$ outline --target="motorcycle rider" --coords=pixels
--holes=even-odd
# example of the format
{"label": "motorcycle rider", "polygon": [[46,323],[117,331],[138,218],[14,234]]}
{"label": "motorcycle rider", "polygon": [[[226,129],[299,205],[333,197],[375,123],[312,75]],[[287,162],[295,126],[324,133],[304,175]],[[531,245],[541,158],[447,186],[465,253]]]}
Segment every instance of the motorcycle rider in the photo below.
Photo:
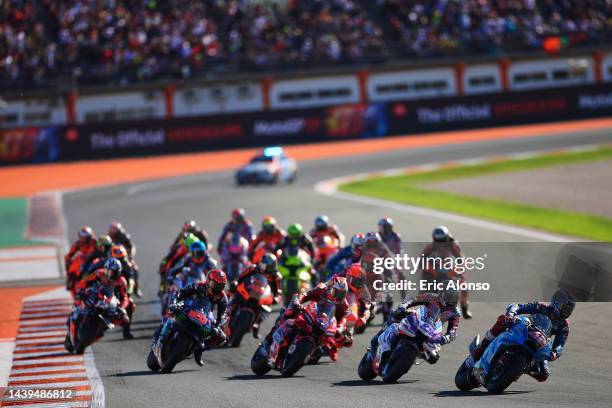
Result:
{"label": "motorcycle rider", "polygon": [[98,285],[98,293],[101,295],[110,287],[119,301],[119,310],[123,316],[112,323],[121,325],[123,329],[123,339],[133,339],[134,337],[130,329],[133,314],[137,306],[130,297],[128,291],[128,283],[122,273],[122,269],[121,262],[117,259],[111,257],[106,260],[102,268],[97,269],[82,280],[77,286],[77,293],[76,297],[78,305],[85,291],[89,288]]}
{"label": "motorcycle rider", "polygon": [[212,270],[217,267],[217,262],[209,254],[206,250],[205,244],[198,240],[198,241],[192,243],[189,248],[189,253],[184,258],[171,268],[167,275],[167,279],[172,279],[186,267],[190,268],[193,274],[201,273],[205,276]]}
{"label": "motorcycle rider", "polygon": [[275,251],[284,251],[291,247],[297,247],[305,251],[309,255],[311,259],[314,257],[314,245],[312,239],[308,234],[304,233],[302,225],[298,223],[290,224],[287,230],[287,236],[276,246]]}
{"label": "motorcycle rider", "polygon": [[[110,255],[111,249],[113,246],[113,242],[109,235],[103,235],[98,238],[96,242],[96,246],[94,251],[86,260],[81,267],[81,275],[84,276],[92,272],[99,267],[98,264],[98,260],[102,260],[103,263]],[[97,267],[92,267],[95,263]]]}
{"label": "motorcycle rider", "polygon": [[[281,283],[282,278],[277,268],[277,259],[275,255],[266,252],[262,257],[259,263],[248,267],[240,276],[236,282],[230,285],[230,292],[235,293],[237,287],[241,284],[249,279],[252,275],[260,274],[266,277],[270,286],[274,299],[273,303],[276,304],[280,302],[282,296]],[[259,331],[260,323],[264,321],[268,316],[268,313],[263,312],[259,313],[257,321],[254,322],[252,328],[252,334],[254,338],[260,338]],[[233,300],[238,298],[232,296],[232,303],[230,307],[231,312],[233,312],[236,306]]]}
{"label": "motorcycle rider", "polygon": [[114,221],[109,225],[108,235],[110,236],[114,243],[124,247],[128,256],[127,260],[130,264],[130,268],[133,281],[133,287],[130,289],[135,293],[137,297],[142,298],[143,294],[139,287],[138,266],[135,261],[136,248],[130,235],[119,221]]}
{"label": "motorcycle rider", "polygon": [[364,271],[359,263],[353,263],[340,275],[346,277],[349,291],[354,294],[358,305],[358,310],[359,320],[357,321],[355,329],[358,333],[363,331],[368,322],[374,318],[373,310],[374,310],[370,293],[366,285],[366,277]]}
{"label": "motorcycle rider", "polygon": [[167,273],[173,267],[189,253],[189,249],[191,245],[199,240],[193,233],[182,233],[181,238],[178,244],[173,244],[170,248],[168,253],[162,260],[159,267],[160,281],[160,293],[163,292],[163,286],[166,281]]}
{"label": "motorcycle rider", "polygon": [[204,229],[200,228],[194,220],[187,220],[183,225],[179,233],[173,242],[172,246],[179,247],[184,236],[184,234],[192,234],[205,244],[207,249],[210,251],[212,249],[207,232]]}
{"label": "motorcycle rider", "polygon": [[[326,283],[320,283],[315,287],[309,291],[300,295],[296,294],[287,308],[282,311],[274,326],[267,335],[262,343],[267,351],[272,343],[274,332],[278,330],[284,331],[291,328],[293,319],[301,313],[303,306],[306,302],[318,302],[326,299],[335,304],[335,311],[334,315],[338,327],[343,326],[348,310],[350,306],[346,300],[346,296],[348,292],[348,285],[345,277],[335,276]],[[338,331],[334,340],[337,346],[333,347],[329,350],[329,354],[332,361],[336,361],[338,354],[338,346],[343,346],[350,347],[352,344],[352,338],[346,333],[341,333]]]}
{"label": "motorcycle rider", "polygon": [[[176,295],[176,303],[191,297],[204,298],[208,298],[214,307],[216,305],[216,318],[213,330],[213,337],[199,347],[194,352],[194,357],[195,361],[198,366],[203,366],[202,353],[214,345],[222,344],[226,339],[222,327],[226,324],[227,314],[228,298],[224,290],[227,283],[227,276],[221,269],[212,269],[209,273],[206,281],[193,284],[182,289]],[[162,330],[167,326],[162,323],[154,335],[154,344],[162,342],[169,330]],[[175,304],[169,308],[169,318],[177,308]]]}
{"label": "motorcycle rider", "polygon": [[[444,258],[449,257],[462,258],[464,255],[459,244],[454,238],[446,226],[438,226],[432,230],[432,242],[427,245],[424,249],[422,255],[423,258],[427,258],[435,255]],[[468,319],[472,318],[472,314],[469,310],[468,290],[462,290],[460,302],[461,306],[461,311],[464,318]],[[465,273],[460,275],[461,283],[465,282],[466,278]],[[423,277],[424,279],[428,279],[427,275],[424,270]]]}
{"label": "motorcycle rider", "polygon": [[390,249],[393,254],[399,254],[401,250],[401,244],[402,240],[400,234],[394,231],[394,223],[392,219],[388,217],[384,217],[379,220],[378,225],[378,233],[381,238],[383,243]]}
{"label": "motorcycle rider", "polygon": [[364,234],[359,233],[352,236],[350,244],[342,248],[334,255],[329,259],[325,267],[328,275],[329,276],[342,272],[344,266],[361,261],[362,251],[365,238]]}
{"label": "motorcycle rider", "polygon": [[[460,291],[450,288],[437,293],[429,292],[420,294],[413,298],[408,298],[397,307],[389,317],[389,321],[385,323],[381,329],[372,339],[369,349],[375,352],[378,346],[378,337],[391,325],[398,325],[408,314],[411,307],[422,305],[426,306],[430,316],[436,316],[439,314],[442,323],[447,322],[447,328],[446,333],[437,339],[441,345],[445,345],[455,340],[457,335],[461,314],[457,306],[460,296]],[[430,364],[435,364],[439,357],[439,355],[429,361]]]}
{"label": "motorcycle rider", "polygon": [[65,256],[64,260],[65,262],[65,269],[67,273],[67,281],[66,288],[71,291],[73,290],[77,281],[81,278],[80,274],[81,270],[73,272],[70,271],[70,267],[73,261],[75,261],[76,257],[80,257],[85,260],[96,251],[96,237],[92,228],[85,224],[79,231],[78,236],[78,240],[74,242]]}
{"label": "motorcycle rider", "polygon": [[270,216],[265,216],[262,221],[261,229],[254,239],[250,244],[248,251],[248,256],[253,261],[257,250],[262,244],[265,247],[273,249],[285,238],[286,234],[278,225],[276,220]]}
{"label": "motorcycle rider", "polygon": [[222,255],[226,245],[224,243],[226,238],[231,235],[236,235],[244,237],[249,243],[255,238],[252,222],[246,218],[244,209],[240,208],[232,209],[231,220],[227,223],[226,223],[219,237],[217,250],[220,255]]}
{"label": "motorcycle rider", "polygon": [[[549,360],[554,361],[561,357],[565,345],[569,334],[569,318],[575,307],[575,300],[572,295],[563,289],[557,289],[553,294],[549,303],[539,302],[535,302],[523,304],[510,304],[507,308],[505,314],[500,315],[495,323],[489,330],[479,346],[473,350],[472,355],[474,362],[479,360],[488,346],[497,336],[505,331],[512,326],[516,315],[525,314],[542,314],[548,317],[552,324],[551,336],[555,336],[552,346],[552,351]],[[543,382],[547,380],[550,375],[550,371],[548,360],[544,360],[538,364],[534,371],[528,374],[533,377],[539,382]]]}
{"label": "motorcycle rider", "polygon": [[314,228],[310,230],[309,234],[313,240],[314,240],[328,236],[332,237],[336,239],[338,243],[338,249],[344,246],[344,242],[345,238],[341,232],[336,224],[331,224],[328,215],[320,215],[315,218],[314,223]]}

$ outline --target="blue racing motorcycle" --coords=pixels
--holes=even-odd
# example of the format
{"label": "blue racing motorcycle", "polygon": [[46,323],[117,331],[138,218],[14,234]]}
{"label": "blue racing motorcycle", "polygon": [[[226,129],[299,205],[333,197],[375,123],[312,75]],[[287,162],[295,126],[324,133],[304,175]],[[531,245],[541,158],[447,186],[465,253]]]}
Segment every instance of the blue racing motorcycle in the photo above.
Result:
{"label": "blue racing motorcycle", "polygon": [[506,331],[495,338],[488,346],[479,360],[475,363],[471,353],[480,343],[480,336],[476,337],[469,346],[470,353],[457,372],[455,378],[456,387],[463,391],[468,391],[482,385],[491,393],[497,394],[501,393],[522,375],[537,370],[537,363],[550,359],[551,351],[551,343],[550,335],[552,324],[548,317],[542,314],[524,315],[516,317],[511,327]]}

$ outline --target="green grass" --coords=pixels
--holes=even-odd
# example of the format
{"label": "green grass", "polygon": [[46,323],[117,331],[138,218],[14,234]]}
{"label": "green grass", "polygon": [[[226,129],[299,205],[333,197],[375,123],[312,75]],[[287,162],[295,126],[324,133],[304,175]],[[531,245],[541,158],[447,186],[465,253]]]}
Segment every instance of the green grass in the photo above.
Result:
{"label": "green grass", "polygon": [[0,201],[0,247],[37,245],[37,242],[25,240],[24,235],[27,224],[27,198],[2,198]]}
{"label": "green grass", "polygon": [[376,178],[344,184],[339,187],[341,191],[369,196],[412,205],[426,207],[514,224],[572,236],[582,237],[600,241],[612,242],[612,218],[549,208],[543,208],[526,204],[462,195],[425,188],[423,184],[460,178],[478,176],[487,174],[526,170],[544,167],[579,163],[600,160],[612,159],[612,148],[603,148],[598,150],[560,154],[551,154],[530,158],[464,166],[456,168],[436,170],[408,175]]}

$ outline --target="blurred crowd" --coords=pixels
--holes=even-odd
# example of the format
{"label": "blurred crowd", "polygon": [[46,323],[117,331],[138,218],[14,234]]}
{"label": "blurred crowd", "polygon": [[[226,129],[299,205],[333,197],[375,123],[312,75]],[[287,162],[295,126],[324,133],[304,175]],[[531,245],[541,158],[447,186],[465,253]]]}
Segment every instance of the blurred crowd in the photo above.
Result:
{"label": "blurred crowd", "polygon": [[600,45],[611,39],[612,0],[255,0],[0,0],[0,78],[7,83],[38,85],[55,78],[85,81],[110,80],[121,83],[164,77],[188,77],[203,73],[236,69],[292,68],[384,60],[398,56],[430,57],[460,54],[492,54],[543,48],[548,37],[556,37],[563,46]]}

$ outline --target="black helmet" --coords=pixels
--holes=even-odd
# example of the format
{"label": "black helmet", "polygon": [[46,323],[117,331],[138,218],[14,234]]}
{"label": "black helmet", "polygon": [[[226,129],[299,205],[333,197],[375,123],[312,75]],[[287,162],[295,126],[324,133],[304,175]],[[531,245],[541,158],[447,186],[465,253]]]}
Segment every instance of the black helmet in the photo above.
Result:
{"label": "black helmet", "polygon": [[574,309],[575,305],[575,301],[572,295],[563,289],[557,289],[553,294],[551,300],[551,304],[555,310],[562,318],[567,319],[572,313]]}

